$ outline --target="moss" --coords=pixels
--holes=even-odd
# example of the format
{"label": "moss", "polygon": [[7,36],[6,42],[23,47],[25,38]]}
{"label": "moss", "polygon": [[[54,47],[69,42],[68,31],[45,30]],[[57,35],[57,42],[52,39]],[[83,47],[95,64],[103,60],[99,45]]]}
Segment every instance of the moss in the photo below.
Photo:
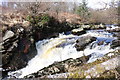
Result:
{"label": "moss", "polygon": [[113,70],[110,70],[106,71],[101,74],[100,75],[98,78],[116,78],[115,71]]}
{"label": "moss", "polygon": [[[115,50],[115,51],[108,53],[104,57],[100,58],[95,61],[91,63],[84,64],[83,66],[77,67],[77,68],[73,69],[73,71],[71,70],[72,73],[68,76],[68,78],[85,78],[86,76],[90,76],[90,74],[86,74],[85,71],[86,71],[91,68],[95,65],[102,63],[119,55],[120,55],[120,50]],[[97,70],[98,74],[101,74],[99,78],[114,78],[115,76],[113,72],[110,72],[111,75],[109,75],[108,73],[105,73],[105,69],[102,66],[98,65],[98,66],[96,66],[96,70]],[[110,56],[107,55],[111,53],[114,53],[114,55]],[[101,73],[103,73],[101,74]],[[102,75],[102,74],[104,74]],[[74,73],[74,74],[73,74]]]}
{"label": "moss", "polygon": [[102,73],[104,70],[105,72],[105,68],[99,65],[96,66],[97,73]]}
{"label": "moss", "polygon": [[76,73],[70,73],[68,76],[68,78],[85,78],[84,71],[79,72],[79,71],[74,72]]}

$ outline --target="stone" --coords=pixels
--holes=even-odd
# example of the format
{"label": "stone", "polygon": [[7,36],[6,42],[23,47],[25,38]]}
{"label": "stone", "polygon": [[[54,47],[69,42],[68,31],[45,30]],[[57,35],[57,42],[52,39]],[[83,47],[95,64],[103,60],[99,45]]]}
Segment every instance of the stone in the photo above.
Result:
{"label": "stone", "polygon": [[114,27],[116,28],[111,29],[113,28],[106,30],[109,32],[120,32],[120,27]]}
{"label": "stone", "polygon": [[104,43],[104,41],[100,41],[99,43],[98,41],[98,45],[103,45]]}
{"label": "stone", "polygon": [[88,30],[92,27],[89,25],[81,25],[81,27],[87,30]]}
{"label": "stone", "polygon": [[86,33],[86,31],[82,28],[77,28],[79,29],[74,29],[72,30],[72,34],[77,35],[81,35]]}
{"label": "stone", "polygon": [[15,35],[14,32],[9,30],[9,31],[6,32],[4,38],[3,36],[3,40],[5,40],[14,36]]}
{"label": "stone", "polygon": [[114,40],[113,40],[111,45],[111,49],[112,48],[120,47],[120,40],[116,40],[118,39]]}
{"label": "stone", "polygon": [[119,41],[120,39],[120,32],[116,32],[118,33],[114,33],[113,36],[118,38]]}
{"label": "stone", "polygon": [[[88,61],[89,60],[89,56],[85,56],[83,57],[81,57],[76,59],[70,58],[66,60],[59,62],[55,62],[47,67],[44,68],[40,70],[35,73],[30,74],[26,76],[24,77],[28,79],[31,78],[35,78],[42,77],[47,75],[51,75],[61,73],[66,73],[75,67],[81,66],[82,65]],[[83,58],[87,59],[85,60],[83,60]]]}
{"label": "stone", "polygon": [[102,28],[106,28],[106,26],[102,24],[98,25]]}
{"label": "stone", "polygon": [[77,51],[79,51],[84,50],[87,45],[96,40],[96,37],[88,36],[85,36],[81,37],[78,39],[76,41],[75,47]]}
{"label": "stone", "polygon": [[[86,64],[82,66],[81,65],[81,70],[80,67],[73,72],[62,73],[58,74],[47,75],[42,77],[43,78],[89,78],[93,79],[94,78],[98,78],[102,79],[105,78],[110,79],[108,78],[113,79],[117,78],[118,80],[119,76],[119,71],[118,73],[119,69],[118,71],[120,64],[119,60],[120,56],[116,56],[116,57],[109,59],[105,61],[101,62],[97,64],[93,64],[94,62],[90,64]],[[116,74],[117,72],[118,76]]]}

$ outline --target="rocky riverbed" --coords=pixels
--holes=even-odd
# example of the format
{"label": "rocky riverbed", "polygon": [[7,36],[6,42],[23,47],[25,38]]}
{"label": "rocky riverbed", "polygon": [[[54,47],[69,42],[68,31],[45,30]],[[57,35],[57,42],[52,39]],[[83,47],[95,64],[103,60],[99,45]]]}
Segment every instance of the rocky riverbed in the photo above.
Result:
{"label": "rocky riverbed", "polygon": [[[120,75],[119,68],[120,64],[118,63],[119,61],[120,49],[119,51],[120,45],[120,35],[119,37],[120,28],[119,26],[115,26],[111,25],[112,26],[108,27],[105,25],[99,24],[101,25],[72,25],[67,23],[63,25],[66,26],[70,27],[67,29],[59,29],[60,31],[56,32],[52,31],[54,32],[49,37],[47,32],[47,35],[40,32],[37,28],[35,32],[36,33],[32,32],[31,27],[29,22],[25,20],[25,16],[18,14],[5,14],[7,15],[3,15],[3,21],[1,21],[1,25],[4,27],[1,29],[2,33],[2,39],[3,39],[0,44],[0,51],[2,55],[2,73],[3,71],[2,77],[5,78],[46,78],[44,77],[51,78],[77,78],[94,78],[105,77],[109,78],[109,76],[113,78],[119,78],[119,73]],[[113,62],[115,63],[110,67],[106,65],[103,67],[100,65],[106,64],[111,65],[112,61]],[[94,67],[94,72],[98,72],[95,75],[92,71]],[[98,70],[98,65],[101,66]],[[61,30],[65,33],[60,33],[58,32],[63,32]],[[104,74],[107,76],[102,76]],[[77,28],[75,29],[72,28]],[[92,74],[90,75],[87,74]]]}

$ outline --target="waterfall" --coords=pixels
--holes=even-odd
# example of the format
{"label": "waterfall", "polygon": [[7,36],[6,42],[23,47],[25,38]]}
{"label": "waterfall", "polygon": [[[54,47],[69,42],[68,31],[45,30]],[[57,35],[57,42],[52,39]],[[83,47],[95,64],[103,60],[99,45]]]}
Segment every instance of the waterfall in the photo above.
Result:
{"label": "waterfall", "polygon": [[[83,56],[83,52],[87,57],[87,55],[91,55],[91,57],[88,62],[89,63],[94,61],[98,58],[102,57],[103,56],[107,53],[113,50],[113,49],[110,48],[111,41],[114,40],[114,39],[111,34],[102,30],[91,30],[89,31],[85,34],[80,36],[76,36],[71,34],[68,35],[60,34],[59,37],[55,38],[48,39],[40,41],[36,43],[37,53],[37,54],[34,58],[29,61],[27,66],[26,67],[16,71],[10,72],[8,73],[9,77],[13,77],[22,78],[27,75],[33,73],[34,73],[43,68],[48,66],[56,61],[61,61],[65,60],[69,58],[75,58],[73,59]],[[77,39],[83,36],[88,36],[88,35],[92,36],[97,37],[97,40],[88,45],[83,51],[77,51],[75,47],[75,43]],[[104,43],[100,45],[97,44],[101,41],[104,41]]]}

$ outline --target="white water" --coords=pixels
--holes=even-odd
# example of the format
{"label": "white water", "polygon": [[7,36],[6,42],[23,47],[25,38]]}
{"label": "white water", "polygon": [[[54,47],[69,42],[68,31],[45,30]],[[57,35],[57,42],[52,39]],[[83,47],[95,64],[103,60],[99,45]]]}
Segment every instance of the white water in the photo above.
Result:
{"label": "white water", "polygon": [[[101,57],[105,55],[107,53],[113,50],[111,49],[110,48],[110,43],[114,38],[113,39],[112,34],[105,32],[98,30],[100,31],[94,30],[90,31],[88,31],[87,34],[81,35],[82,36],[68,35],[60,34],[58,38],[53,38],[45,40],[40,41],[36,43],[36,46],[38,53],[34,58],[29,61],[27,66],[24,68],[17,71],[11,72],[8,73],[9,77],[13,77],[22,78],[27,75],[32,73],[36,72],[41,69],[48,66],[56,61],[62,61],[69,58],[75,58],[73,59],[83,56],[83,52],[84,52],[85,55],[90,55],[90,54],[92,55],[88,62],[88,63],[91,62],[95,61],[96,59]],[[92,36],[97,37],[97,40],[92,43],[86,47],[87,48],[83,51],[77,51],[76,52],[76,48],[74,46],[77,39],[83,36],[87,36],[88,35]],[[98,45],[97,43],[102,40],[104,41],[104,44],[102,45]]]}
{"label": "white water", "polygon": [[112,30],[118,28],[119,28],[119,26],[109,25],[110,26],[105,29],[108,30]]}

